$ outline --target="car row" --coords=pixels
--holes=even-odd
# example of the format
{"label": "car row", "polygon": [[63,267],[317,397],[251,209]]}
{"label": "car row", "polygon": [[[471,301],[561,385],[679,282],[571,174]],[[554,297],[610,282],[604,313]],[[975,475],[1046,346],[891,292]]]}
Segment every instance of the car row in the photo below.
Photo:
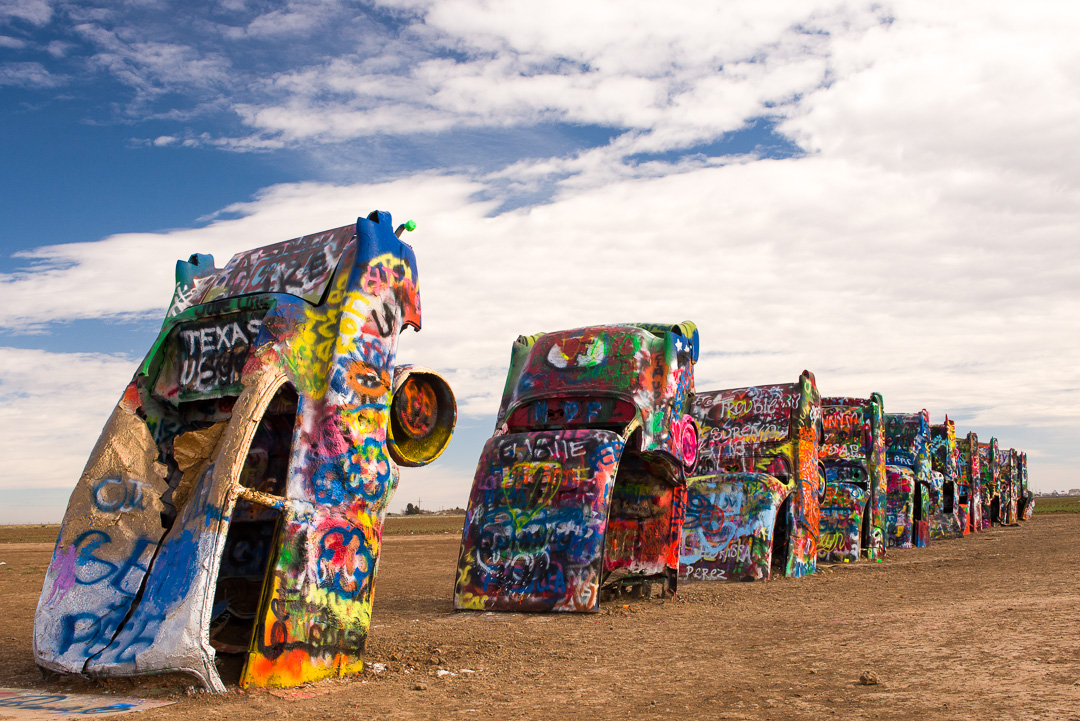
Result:
{"label": "car row", "polygon": [[517,338],[494,434],[484,447],[473,481],[458,559],[454,600],[457,609],[520,611],[596,611],[604,597],[674,593],[679,582],[768,580],[775,573],[797,578],[814,573],[818,562],[883,561],[888,547],[916,547],[1030,517],[1033,507],[1024,453],[980,443],[974,431],[958,441],[952,419],[933,425],[928,412],[886,413],[881,393],[860,397],[821,397],[814,374],[804,370],[794,381],[719,390],[696,389],[693,372],[701,341],[694,322],[676,324],[636,323],[596,326]]}
{"label": "car row", "polygon": [[[223,668],[242,686],[291,686],[362,670],[385,516],[403,466],[427,465],[444,451],[454,431],[457,405],[448,383],[434,370],[396,363],[398,335],[407,327],[421,329],[419,274],[412,249],[386,212],[376,211],[350,225],[237,254],[221,269],[205,254],[177,262],[173,297],[157,339],[121,395],[71,496],[34,617],[34,660],[45,671],[110,677],[185,671],[212,691],[224,691]],[[933,426],[927,413],[885,413],[883,397],[821,397],[814,374],[804,370],[791,382],[699,391],[693,375],[702,344],[694,322],[609,324],[517,338],[493,434],[483,446],[470,489],[453,590],[453,606],[470,610],[596,612],[604,598],[675,593],[679,584],[813,575],[819,562],[883,561],[889,546],[909,547],[1031,517],[1026,455],[968,435],[958,440],[952,420]]]}

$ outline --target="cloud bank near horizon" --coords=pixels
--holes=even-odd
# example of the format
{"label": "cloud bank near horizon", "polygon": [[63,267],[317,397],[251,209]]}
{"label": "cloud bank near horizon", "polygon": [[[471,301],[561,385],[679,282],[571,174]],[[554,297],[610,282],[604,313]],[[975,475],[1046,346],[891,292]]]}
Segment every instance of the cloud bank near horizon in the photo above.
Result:
{"label": "cloud bank near horizon", "polygon": [[[243,217],[216,221],[203,229],[125,236],[40,251],[53,268],[25,272],[0,284],[0,301],[23,309],[24,328],[50,329],[50,319],[162,314],[169,296],[172,258],[212,251],[221,265],[231,252],[346,223],[377,207],[419,220],[419,229],[408,238],[417,251],[425,313],[423,332],[402,335],[400,358],[443,370],[452,381],[464,416],[488,420],[498,404],[511,341],[519,334],[614,321],[692,319],[701,326],[704,354],[697,371],[699,388],[739,386],[794,378],[804,366],[815,372],[826,395],[884,393],[889,409],[930,408],[936,418],[947,412],[964,427],[1013,426],[1080,429],[1080,410],[1067,401],[1080,385],[1076,366],[1059,359],[1080,357],[1076,334],[1062,332],[1080,312],[1080,300],[1067,281],[1080,275],[1080,266],[1068,257],[1068,223],[1056,238],[1033,216],[1017,218],[1015,210],[944,203],[950,186],[928,188],[926,180],[861,173],[854,183],[851,165],[814,157],[703,168],[660,178],[630,179],[571,194],[543,206],[489,216],[490,203],[472,200],[481,184],[456,175],[422,176],[371,186],[282,185],[231,211]],[[81,445],[87,451],[100,424],[88,420],[111,406],[127,378],[94,370],[91,386],[102,404],[91,414],[86,382],[56,389],[57,397],[83,392],[87,408],[66,411],[87,421]],[[11,380],[10,387],[49,387],[54,377],[84,376],[81,366],[103,359],[52,353],[51,362],[26,364],[36,378]],[[33,432],[26,430],[26,463],[10,463],[6,473],[14,480],[35,472]],[[20,423],[19,407],[44,421],[55,413],[37,414],[37,398],[7,398],[11,423]],[[43,453],[54,430],[42,422],[39,449]],[[132,372],[134,358],[107,364]],[[50,303],[19,304],[34,295]],[[117,293],[101,293],[113,278]]]}

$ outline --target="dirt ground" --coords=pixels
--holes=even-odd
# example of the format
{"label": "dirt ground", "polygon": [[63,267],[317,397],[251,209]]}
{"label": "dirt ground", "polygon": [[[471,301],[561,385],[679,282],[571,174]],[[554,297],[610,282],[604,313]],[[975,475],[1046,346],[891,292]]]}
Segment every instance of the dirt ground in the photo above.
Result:
{"label": "dirt ground", "polygon": [[[1040,515],[1018,528],[1000,528],[958,540],[934,542],[928,549],[890,550],[884,562],[825,567],[810,578],[750,584],[684,584],[676,599],[608,603],[595,615],[530,615],[453,612],[450,600],[458,541],[454,534],[387,537],[384,546],[368,649],[370,662],[386,666],[382,671],[286,691],[233,691],[223,696],[184,692],[190,682],[177,676],[89,683],[78,679],[43,680],[31,657],[32,616],[52,547],[50,543],[0,544],[0,685],[75,692],[102,692],[176,699],[175,705],[142,713],[146,721],[230,719],[506,719],[569,718],[607,719],[671,717],[721,719],[1080,719],[1080,515]],[[860,684],[863,671],[875,673],[879,684]]]}

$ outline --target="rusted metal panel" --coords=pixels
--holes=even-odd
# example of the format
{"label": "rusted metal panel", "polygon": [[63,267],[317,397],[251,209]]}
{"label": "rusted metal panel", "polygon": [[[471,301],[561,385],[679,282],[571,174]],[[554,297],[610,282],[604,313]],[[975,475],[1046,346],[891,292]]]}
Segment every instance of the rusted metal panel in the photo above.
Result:
{"label": "rusted metal panel", "polygon": [[242,685],[292,685],[361,669],[384,514],[398,482],[398,464],[421,465],[434,459],[447,445],[455,419],[453,394],[432,370],[395,366],[396,338],[405,325],[420,329],[420,308],[416,264],[412,249],[396,237],[388,214],[377,212],[346,227],[239,254],[223,269],[214,268],[212,257],[197,255],[178,263],[174,299],[162,330],[110,419],[72,496],[35,617],[35,657],[40,665],[57,671],[104,676],[181,671],[192,673],[213,691],[225,688],[214,661],[228,652],[243,660]]}
{"label": "rusted metal panel", "polygon": [[458,561],[454,603],[458,609],[553,611],[597,611],[602,592],[640,591],[658,582],[666,593],[674,590],[677,581],[678,549],[685,510],[685,473],[697,459],[697,426],[688,413],[697,347],[697,329],[689,322],[678,325],[638,324],[600,326],[520,337],[515,343],[494,437],[486,443],[474,477]]}
{"label": "rusted metal panel", "polygon": [[854,562],[864,555],[871,560],[879,561],[885,556],[887,527],[887,486],[883,416],[883,402],[880,394],[874,393],[868,398],[829,397],[822,400],[824,440],[818,451],[826,472],[826,488],[823,500],[818,554],[820,560],[836,562]]}
{"label": "rusted metal panel", "polygon": [[820,518],[821,475],[818,463],[818,444],[822,429],[821,401],[813,374],[805,370],[796,383],[770,385],[697,393],[691,410],[702,431],[697,470],[688,485],[688,513],[683,533],[683,578],[716,580],[769,579],[774,566],[785,575],[798,577],[815,572]]}

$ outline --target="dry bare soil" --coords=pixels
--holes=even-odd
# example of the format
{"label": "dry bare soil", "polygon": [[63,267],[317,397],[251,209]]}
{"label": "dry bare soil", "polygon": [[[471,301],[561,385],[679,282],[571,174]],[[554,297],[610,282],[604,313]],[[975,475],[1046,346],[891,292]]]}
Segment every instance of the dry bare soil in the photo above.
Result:
{"label": "dry bare soil", "polygon": [[[104,692],[176,699],[175,705],[142,713],[145,719],[204,721],[208,719],[598,719],[671,717],[721,719],[1080,719],[1080,514],[1039,515],[1019,527],[1002,528],[921,549],[890,550],[885,562],[823,567],[814,577],[735,585],[684,584],[676,599],[607,603],[594,615],[530,615],[453,612],[450,597],[459,538],[443,529],[424,535],[390,535],[385,539],[369,645],[369,660],[385,670],[285,691],[235,690],[223,696],[184,693],[190,682],[176,676],[95,682],[69,678],[44,680],[31,660],[32,617],[52,543],[0,543],[0,685],[78,692]],[[867,686],[858,681],[867,670],[880,682]]]}

